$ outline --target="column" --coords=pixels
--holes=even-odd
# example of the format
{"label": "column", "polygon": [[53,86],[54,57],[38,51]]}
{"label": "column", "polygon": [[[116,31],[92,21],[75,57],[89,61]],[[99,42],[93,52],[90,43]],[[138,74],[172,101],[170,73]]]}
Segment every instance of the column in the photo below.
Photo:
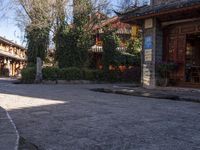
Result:
{"label": "column", "polygon": [[145,20],[144,19],[143,34],[143,42],[142,61],[142,81],[143,87],[151,89],[156,87],[156,66],[157,62],[161,62],[162,60],[162,56],[163,46],[162,39],[163,37],[162,30],[159,23],[156,19],[157,18],[150,18]]}

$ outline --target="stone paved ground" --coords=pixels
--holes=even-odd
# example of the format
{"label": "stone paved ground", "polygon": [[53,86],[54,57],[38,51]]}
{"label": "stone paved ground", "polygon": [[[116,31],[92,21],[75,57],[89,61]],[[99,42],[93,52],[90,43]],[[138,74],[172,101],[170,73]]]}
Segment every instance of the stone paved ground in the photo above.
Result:
{"label": "stone paved ground", "polygon": [[19,136],[16,130],[15,126],[11,120],[10,116],[6,112],[1,106],[0,108],[0,150],[16,150],[18,147],[18,142]]}
{"label": "stone paved ground", "polygon": [[157,99],[150,99],[146,98],[93,92],[87,89],[102,87],[108,87],[113,85],[16,85],[5,82],[0,82],[0,105],[9,111],[22,137],[36,145],[42,150],[200,150],[200,103],[181,102]]}

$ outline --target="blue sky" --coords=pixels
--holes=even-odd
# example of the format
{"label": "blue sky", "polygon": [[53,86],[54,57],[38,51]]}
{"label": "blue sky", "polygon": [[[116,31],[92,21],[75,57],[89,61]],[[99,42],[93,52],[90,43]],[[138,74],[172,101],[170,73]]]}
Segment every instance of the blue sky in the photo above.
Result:
{"label": "blue sky", "polygon": [[[17,28],[17,23],[15,19],[15,12],[12,12],[9,10],[8,9],[9,13],[7,13],[6,17],[1,19],[0,20],[0,36],[1,36],[13,41],[14,42],[18,43],[19,44],[23,44],[21,45],[25,44],[23,42],[23,31],[22,33],[18,27]],[[110,0],[110,2],[114,5],[116,5],[118,1],[119,0]],[[8,1],[10,0],[6,0],[4,2]]]}

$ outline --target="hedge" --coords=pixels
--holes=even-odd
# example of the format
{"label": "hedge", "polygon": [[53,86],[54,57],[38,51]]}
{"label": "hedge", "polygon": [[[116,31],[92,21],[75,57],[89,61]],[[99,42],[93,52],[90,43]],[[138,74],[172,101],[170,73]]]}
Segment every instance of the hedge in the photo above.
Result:
{"label": "hedge", "polygon": [[23,83],[33,83],[35,80],[36,72],[36,68],[34,67],[29,67],[22,69],[21,73],[22,77],[22,79],[21,79]]}
{"label": "hedge", "polygon": [[47,68],[43,68],[42,72],[43,76],[43,79],[48,80],[56,80],[58,77],[58,75],[60,71],[60,69],[56,67],[45,67]]}
{"label": "hedge", "polygon": [[[140,81],[140,67],[136,67],[129,69],[128,68],[125,72],[121,72],[120,70],[112,70],[108,72],[110,73],[104,74],[102,70],[93,70],[85,68],[81,69],[80,68],[72,67],[68,68],[60,69],[56,67],[44,67],[42,71],[44,80],[53,80],[51,81],[58,80],[69,80],[67,81],[74,80],[81,80],[100,81],[117,82],[121,82]],[[35,79],[36,70],[35,67],[29,67],[22,70],[22,81],[25,83],[33,83]]]}
{"label": "hedge", "polygon": [[59,79],[70,80],[78,80],[82,79],[82,75],[83,77],[82,72],[79,68],[73,67],[69,67],[71,68],[65,68],[60,70],[60,74],[58,76]]}

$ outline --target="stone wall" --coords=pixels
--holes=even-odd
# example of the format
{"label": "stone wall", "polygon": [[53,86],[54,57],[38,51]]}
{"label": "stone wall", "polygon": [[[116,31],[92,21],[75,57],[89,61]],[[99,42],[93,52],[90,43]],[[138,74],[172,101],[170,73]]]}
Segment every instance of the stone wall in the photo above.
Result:
{"label": "stone wall", "polygon": [[[156,64],[160,62],[162,62],[163,54],[163,32],[160,23],[156,18],[152,18],[153,22],[153,24],[152,28],[147,28],[143,27],[143,39],[144,39],[143,43],[142,60],[142,83],[145,88],[154,88],[156,85],[157,76],[156,73]],[[151,49],[147,48],[145,48],[145,38],[151,36],[152,38],[152,45]],[[150,59],[146,60],[145,56],[146,57],[148,53],[144,53],[151,50],[152,52],[152,59]]]}
{"label": "stone wall", "polygon": [[[156,34],[155,36],[156,31],[155,20],[154,18],[150,18],[153,20],[153,24],[152,28],[147,28],[146,30],[144,26],[143,29],[143,40],[144,38],[143,45],[143,49],[142,66],[142,83],[145,88],[154,88],[155,86],[155,42]],[[152,59],[147,61],[145,59],[145,54],[146,56],[145,52],[146,50],[147,52],[148,48],[146,49],[144,45],[146,44],[144,44],[145,42],[145,38],[147,37],[151,37],[152,39],[152,45],[151,49],[152,53],[151,56],[152,54]]]}

